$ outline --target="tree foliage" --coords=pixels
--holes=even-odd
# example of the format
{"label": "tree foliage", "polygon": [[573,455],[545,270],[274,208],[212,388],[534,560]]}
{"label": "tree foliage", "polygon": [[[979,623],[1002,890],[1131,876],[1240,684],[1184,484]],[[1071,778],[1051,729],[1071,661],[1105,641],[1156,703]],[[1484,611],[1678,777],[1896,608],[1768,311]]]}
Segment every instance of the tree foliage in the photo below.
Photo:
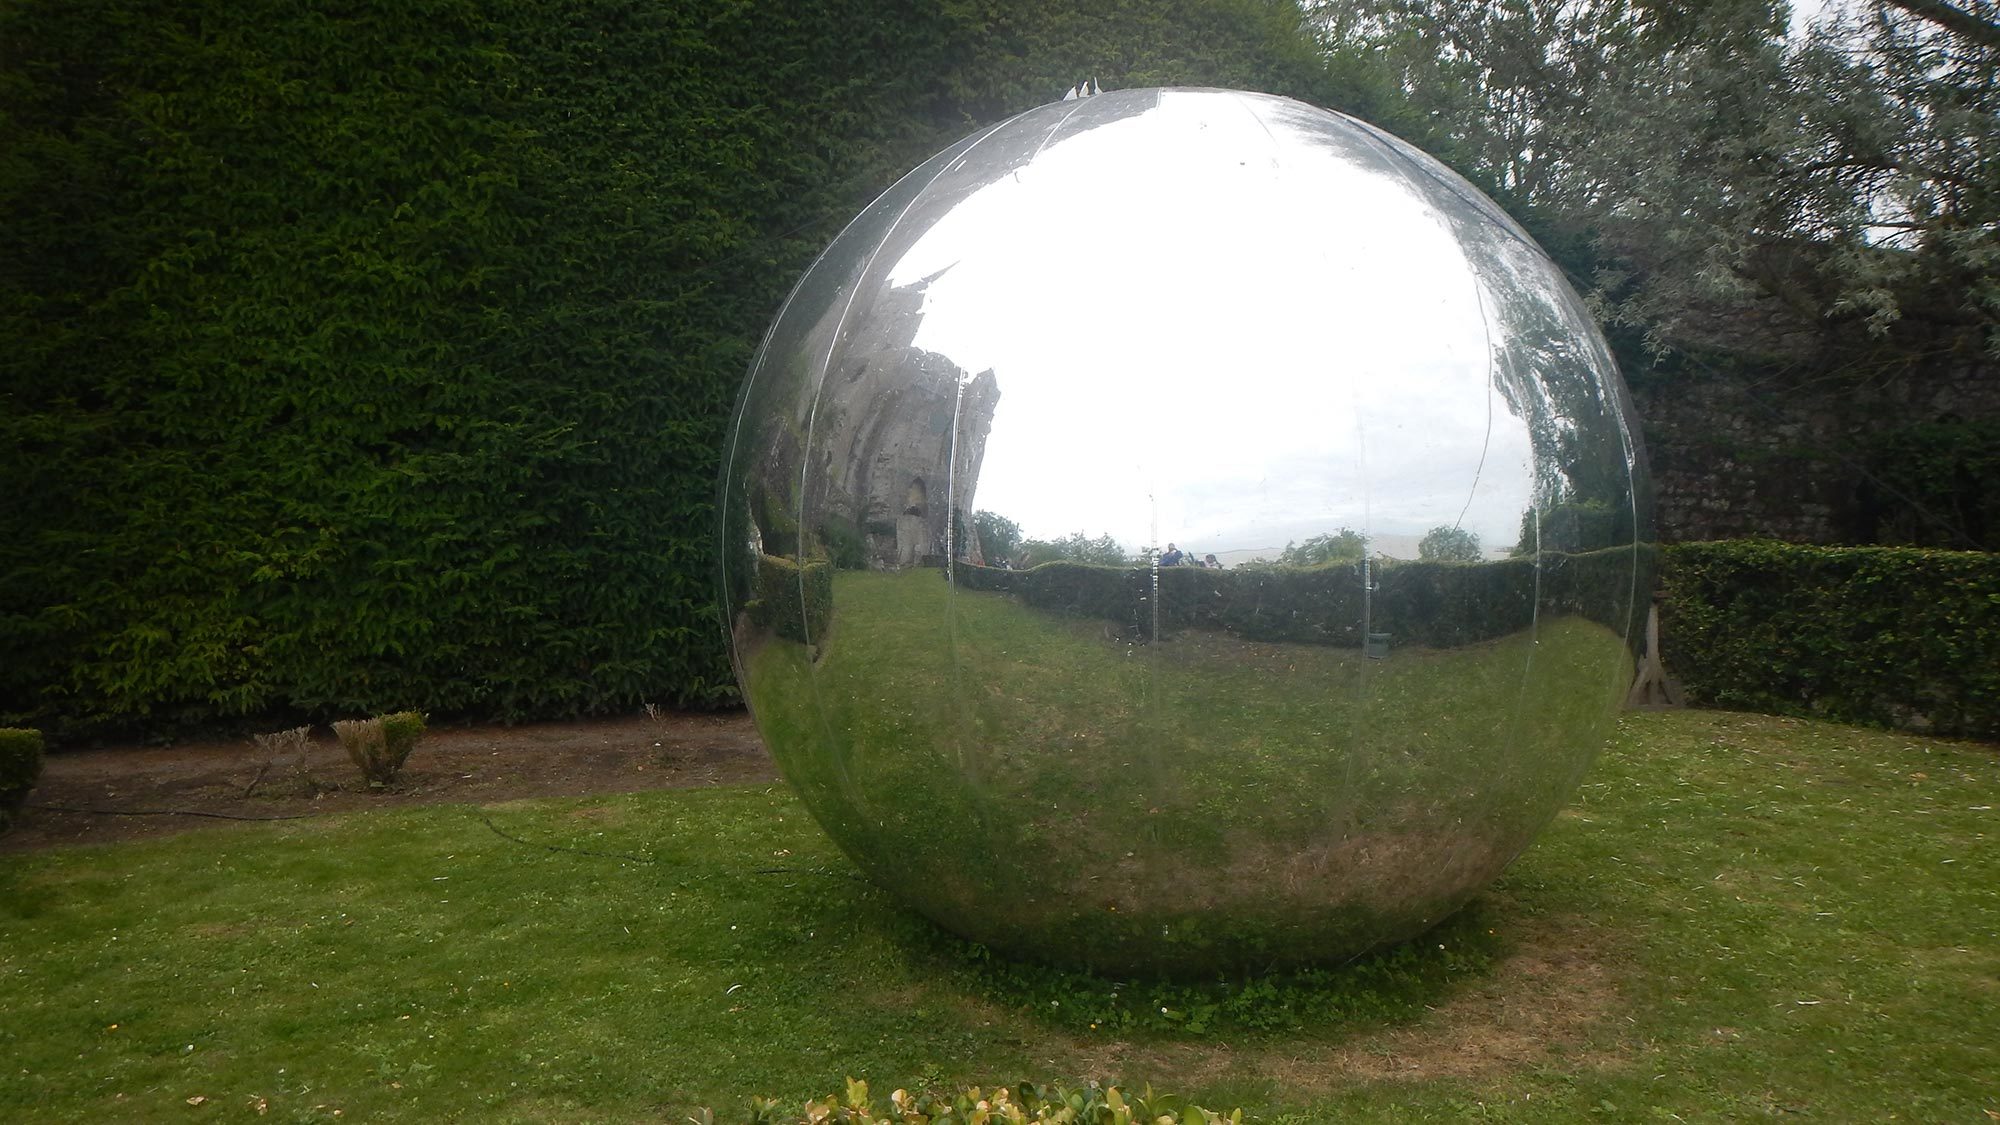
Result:
{"label": "tree foliage", "polygon": [[1310,537],[1301,543],[1288,542],[1277,560],[1278,565],[1303,567],[1328,565],[1338,563],[1354,563],[1362,561],[1367,556],[1367,540],[1361,533],[1343,526],[1333,532]]}
{"label": "tree foliage", "polygon": [[975,511],[973,519],[974,532],[977,537],[982,557],[988,565],[998,566],[1011,561],[1019,550],[1023,539],[1023,530],[1017,522],[987,510]]}
{"label": "tree foliage", "polygon": [[1690,343],[1793,352],[1889,337],[1903,349],[1964,337],[2000,349],[2000,0],[1855,0],[1801,34],[1788,33],[1788,5],[1776,0],[1687,5],[1663,0],[1475,0],[1444,5],[1398,0],[1333,0],[1317,9],[1331,54],[1376,59],[1427,128],[1419,138],[1507,200],[1561,257],[1615,325],[1645,334],[1655,354]]}
{"label": "tree foliage", "polygon": [[1027,567],[1037,566],[1044,563],[1061,561],[1103,566],[1130,566],[1135,560],[1109,533],[1093,538],[1079,530],[1053,540],[1029,539],[1020,546]]}
{"label": "tree foliage", "polygon": [[1428,531],[1418,543],[1418,558],[1423,561],[1454,562],[1478,562],[1484,557],[1477,533],[1460,527],[1441,525]]}

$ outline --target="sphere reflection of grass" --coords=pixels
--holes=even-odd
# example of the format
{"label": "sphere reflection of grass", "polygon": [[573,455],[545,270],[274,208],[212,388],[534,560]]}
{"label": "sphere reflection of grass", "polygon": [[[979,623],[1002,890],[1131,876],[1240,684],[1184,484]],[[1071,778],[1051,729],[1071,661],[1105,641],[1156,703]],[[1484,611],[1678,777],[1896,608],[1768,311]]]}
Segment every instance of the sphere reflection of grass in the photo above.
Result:
{"label": "sphere reflection of grass", "polygon": [[1535,630],[1451,650],[1400,647],[1389,661],[1366,660],[1357,649],[1245,641],[1195,628],[1155,644],[1133,646],[1106,635],[1101,623],[1042,612],[995,593],[950,590],[934,571],[837,574],[834,624],[814,661],[806,646],[773,639],[752,654],[752,703],[783,768],[836,840],[869,870],[945,925],[1020,954],[1107,968],[1150,966],[1174,973],[1298,963],[1361,951],[1440,919],[1493,877],[1554,813],[1600,744],[1629,664],[1621,640],[1599,625],[1569,617],[1542,620]]}

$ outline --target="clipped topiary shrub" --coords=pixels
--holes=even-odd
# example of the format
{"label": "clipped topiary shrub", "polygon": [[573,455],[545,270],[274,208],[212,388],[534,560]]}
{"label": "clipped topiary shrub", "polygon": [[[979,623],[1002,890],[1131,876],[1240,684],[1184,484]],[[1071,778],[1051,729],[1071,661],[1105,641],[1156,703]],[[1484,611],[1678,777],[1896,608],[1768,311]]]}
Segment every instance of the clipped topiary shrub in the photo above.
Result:
{"label": "clipped topiary shrub", "polygon": [[386,787],[401,769],[426,728],[422,714],[405,711],[367,719],[338,721],[332,724],[336,736],[372,789]]}
{"label": "clipped topiary shrub", "polygon": [[[1143,1094],[1127,1097],[1116,1087],[1101,1087],[1093,1083],[1077,1091],[1058,1086],[1044,1091],[1030,1082],[987,1090],[974,1086],[957,1094],[912,1095],[904,1089],[894,1090],[885,1104],[871,1095],[867,1082],[848,1078],[844,1094],[808,1101],[797,1116],[783,1111],[775,1100],[752,1098],[746,1125],[831,1125],[1028,1125],[1032,1123],[1079,1125],[1238,1125],[1244,1120],[1240,1108],[1225,1114],[1207,1110],[1173,1094],[1155,1094],[1149,1086]],[[712,1125],[721,1119],[704,1109],[697,1121]]]}
{"label": "clipped topiary shrub", "polygon": [[399,770],[427,729],[424,716],[414,711],[404,711],[382,716],[381,720],[387,755]]}
{"label": "clipped topiary shrub", "polygon": [[780,556],[760,555],[753,600],[748,607],[752,621],[788,639],[803,643],[817,643],[824,636],[832,606],[832,566],[825,561],[808,559],[802,564]]}
{"label": "clipped topiary shrub", "polygon": [[1819,547],[1750,540],[1674,545],[1663,550],[1662,650],[1667,666],[1683,682],[1690,701],[1700,704],[2000,740],[2000,554],[1887,547]]}
{"label": "clipped topiary shrub", "polygon": [[28,794],[40,777],[44,758],[44,738],[39,730],[16,728],[0,728],[0,833],[10,827],[14,816],[21,808]]}

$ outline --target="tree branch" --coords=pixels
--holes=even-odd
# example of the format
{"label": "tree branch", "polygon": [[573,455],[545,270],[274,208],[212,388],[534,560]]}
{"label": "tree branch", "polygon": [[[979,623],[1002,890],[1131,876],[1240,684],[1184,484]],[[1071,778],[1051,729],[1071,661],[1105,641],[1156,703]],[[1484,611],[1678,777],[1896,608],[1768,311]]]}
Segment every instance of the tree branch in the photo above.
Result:
{"label": "tree branch", "polygon": [[2000,25],[1987,21],[1976,14],[1940,0],[1887,0],[1891,5],[1910,14],[1929,21],[1988,48],[2000,49]]}

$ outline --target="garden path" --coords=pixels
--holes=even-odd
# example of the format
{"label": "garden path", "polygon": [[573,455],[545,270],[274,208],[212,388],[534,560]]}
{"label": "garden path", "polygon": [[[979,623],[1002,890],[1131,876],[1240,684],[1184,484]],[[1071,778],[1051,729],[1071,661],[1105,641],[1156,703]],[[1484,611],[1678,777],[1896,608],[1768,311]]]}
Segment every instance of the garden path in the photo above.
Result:
{"label": "garden path", "polygon": [[249,739],[192,741],[165,746],[109,745],[53,752],[23,814],[0,840],[0,852],[59,845],[109,842],[176,833],[243,819],[274,819],[441,803],[487,803],[518,799],[756,783],[777,780],[776,768],[745,711],[717,713],[675,713],[515,725],[441,726],[428,732],[391,788],[371,792],[328,730],[320,727],[302,760],[273,760]]}

